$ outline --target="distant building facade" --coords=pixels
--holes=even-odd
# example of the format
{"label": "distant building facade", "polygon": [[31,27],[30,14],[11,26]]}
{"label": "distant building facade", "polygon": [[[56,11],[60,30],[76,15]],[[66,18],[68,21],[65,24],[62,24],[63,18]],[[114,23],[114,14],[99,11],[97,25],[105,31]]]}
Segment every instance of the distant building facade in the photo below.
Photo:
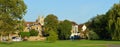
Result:
{"label": "distant building facade", "polygon": [[28,32],[32,29],[36,30],[40,33],[37,35],[42,36],[43,29],[44,23],[44,17],[43,16],[41,17],[39,16],[37,20],[36,18],[36,22],[25,22],[25,27],[24,31],[27,32]]}
{"label": "distant building facade", "polygon": [[79,36],[78,25],[74,22],[72,22],[72,27],[71,32],[70,39],[74,40],[75,39],[79,39],[80,37]]}
{"label": "distant building facade", "polygon": [[[86,32],[87,26],[84,24],[79,25],[73,22],[72,23],[72,28],[70,38],[78,39],[82,38],[86,38]],[[79,31],[79,29],[80,29],[80,30]]]}
{"label": "distant building facade", "polygon": [[88,31],[87,30],[87,26],[85,24],[81,24],[77,27],[81,30],[79,30],[80,32],[80,37],[82,38],[86,38],[86,35]]}
{"label": "distant building facade", "polygon": [[78,25],[72,25],[72,27],[71,34],[78,35],[79,31],[78,30]]}
{"label": "distant building facade", "polygon": [[[44,21],[44,17],[42,15],[41,17],[39,16],[36,20],[35,22],[25,22],[24,24],[25,28],[24,28],[23,32],[28,32],[33,29],[39,32],[38,36],[31,36],[27,39],[30,41],[41,40],[45,40],[47,38],[43,37],[42,31],[43,32]],[[11,39],[11,41],[22,41],[23,38],[22,38],[18,35],[20,31],[17,30],[17,31],[9,35],[9,37],[7,36],[1,36],[0,38],[1,40],[0,41],[5,41],[9,39]]]}

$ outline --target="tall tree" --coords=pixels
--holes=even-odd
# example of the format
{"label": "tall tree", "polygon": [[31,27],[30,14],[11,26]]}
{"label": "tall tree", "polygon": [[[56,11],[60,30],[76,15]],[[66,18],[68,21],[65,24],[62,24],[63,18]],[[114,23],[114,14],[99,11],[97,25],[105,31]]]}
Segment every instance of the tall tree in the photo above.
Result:
{"label": "tall tree", "polygon": [[120,3],[118,4],[114,4],[112,8],[105,14],[104,15],[100,15],[92,19],[89,25],[90,25],[89,28],[90,29],[91,29],[95,32],[101,37],[99,38],[106,39],[119,40],[120,40],[120,28],[119,30],[120,26]]}
{"label": "tall tree", "polygon": [[120,28],[119,30],[120,26],[120,3],[118,4],[114,4],[114,5],[106,14],[108,18],[108,24],[107,28],[110,33],[113,40],[120,40]]}
{"label": "tall tree", "polygon": [[26,8],[27,8],[23,0],[0,0],[0,25],[1,23],[0,27],[0,31],[1,35],[8,33],[8,34],[16,30],[17,27],[18,29],[17,25],[21,23],[17,22],[20,21],[23,17],[26,12]]}
{"label": "tall tree", "polygon": [[57,31],[58,24],[58,20],[57,16],[53,15],[54,14],[49,14],[45,19],[45,26],[46,30],[50,31],[51,30],[55,31],[56,33]]}
{"label": "tall tree", "polygon": [[103,15],[97,15],[96,17],[92,18],[92,20],[87,23],[86,24],[89,29],[90,30],[91,30],[98,34],[99,38],[102,39],[110,39],[110,35],[106,29],[107,23],[107,19],[106,15],[102,14]]}
{"label": "tall tree", "polygon": [[70,32],[72,28],[72,23],[70,21],[66,20],[63,20],[65,21],[61,21],[59,24],[58,29],[58,35],[59,39],[64,40],[65,40],[69,39],[71,32]]}

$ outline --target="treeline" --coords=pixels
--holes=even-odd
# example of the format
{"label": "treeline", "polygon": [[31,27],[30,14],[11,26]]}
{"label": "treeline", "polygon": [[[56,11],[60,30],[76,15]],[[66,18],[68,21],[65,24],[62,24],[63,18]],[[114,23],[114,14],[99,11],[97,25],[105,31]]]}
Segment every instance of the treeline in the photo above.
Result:
{"label": "treeline", "polygon": [[120,3],[118,4],[114,4],[112,8],[108,10],[109,11],[104,14],[98,15],[87,22],[86,23],[90,31],[92,30],[94,32],[99,36],[96,36],[100,39],[105,40],[120,40]]}

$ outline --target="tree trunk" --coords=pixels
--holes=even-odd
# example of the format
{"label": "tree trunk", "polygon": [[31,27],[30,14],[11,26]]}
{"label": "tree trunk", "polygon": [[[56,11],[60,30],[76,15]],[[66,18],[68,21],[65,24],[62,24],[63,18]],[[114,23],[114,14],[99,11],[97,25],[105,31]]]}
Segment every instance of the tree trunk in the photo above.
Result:
{"label": "tree trunk", "polygon": [[9,33],[8,37],[8,41],[11,41],[12,37],[11,39],[11,34]]}
{"label": "tree trunk", "polygon": [[0,35],[0,43],[2,40],[2,35]]}

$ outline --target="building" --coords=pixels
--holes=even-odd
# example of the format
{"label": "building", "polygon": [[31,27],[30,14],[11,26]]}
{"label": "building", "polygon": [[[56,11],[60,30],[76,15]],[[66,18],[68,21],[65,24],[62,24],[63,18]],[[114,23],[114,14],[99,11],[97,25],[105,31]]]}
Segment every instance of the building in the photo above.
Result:
{"label": "building", "polygon": [[80,37],[82,38],[86,38],[86,35],[88,31],[87,30],[87,26],[85,24],[82,24],[78,25],[78,28],[80,32]]}
{"label": "building", "polygon": [[73,37],[75,40],[77,36],[77,39],[82,38],[86,38],[86,36],[87,32],[86,34],[87,26],[85,24],[81,24],[79,25],[74,22],[72,22],[72,27],[70,39],[73,35]]}
{"label": "building", "polygon": [[[36,20],[35,22],[25,22],[24,25],[25,27],[23,32],[28,32],[33,29],[38,31],[39,32],[38,36],[31,36],[27,39],[30,41],[43,40],[47,39],[45,37],[44,38],[42,34],[43,30],[44,22],[44,17],[43,16],[41,17],[39,16]],[[10,33],[8,38],[8,36],[2,36],[0,37],[1,41],[7,41],[9,39],[12,41],[22,41],[22,38],[18,35],[20,31],[17,31],[15,32],[11,34]]]}
{"label": "building", "polygon": [[38,16],[38,20],[37,18],[35,22],[25,22],[25,27],[24,31],[27,32],[28,32],[32,29],[36,30],[40,33],[39,34],[38,36],[42,36],[43,29],[44,23],[44,17],[42,16],[43,17]]}
{"label": "building", "polygon": [[72,25],[72,27],[71,34],[78,35],[79,31],[78,30],[78,25]]}
{"label": "building", "polygon": [[74,22],[72,22],[72,26],[70,38],[70,39],[74,40],[72,39],[79,39],[80,38],[79,35],[80,37],[78,29],[78,24],[77,24]]}

